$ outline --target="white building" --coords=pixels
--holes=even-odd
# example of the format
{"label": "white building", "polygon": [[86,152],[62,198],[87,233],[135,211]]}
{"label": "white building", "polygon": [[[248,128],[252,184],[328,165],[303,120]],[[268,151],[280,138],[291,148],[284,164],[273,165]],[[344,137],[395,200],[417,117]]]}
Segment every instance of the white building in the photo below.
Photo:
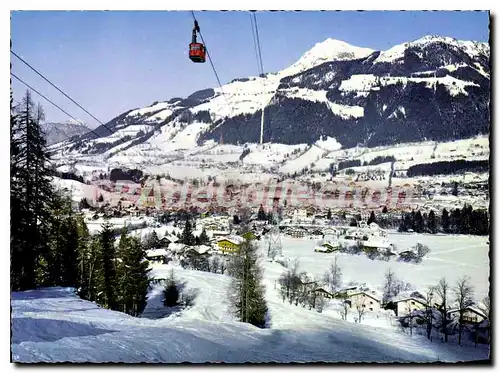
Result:
{"label": "white building", "polygon": [[362,307],[367,309],[367,311],[379,311],[381,308],[381,297],[377,292],[373,291],[355,291],[347,295],[350,303],[350,307],[353,308]]}

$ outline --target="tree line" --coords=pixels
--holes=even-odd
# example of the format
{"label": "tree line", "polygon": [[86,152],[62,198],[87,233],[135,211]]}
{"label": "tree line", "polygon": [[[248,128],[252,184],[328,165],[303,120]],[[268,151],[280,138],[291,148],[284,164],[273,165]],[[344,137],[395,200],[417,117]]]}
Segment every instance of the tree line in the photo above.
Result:
{"label": "tree line", "polygon": [[459,159],[461,160],[446,161],[442,161],[431,163],[426,163],[410,166],[407,171],[407,176],[410,177],[422,176],[445,175],[466,172],[489,172],[490,168],[488,160],[469,160]]}
{"label": "tree line", "polygon": [[110,225],[104,225],[100,234],[91,237],[82,216],[73,212],[70,198],[62,191],[56,189],[51,185],[52,173],[49,167],[50,159],[46,147],[46,143],[40,128],[44,115],[42,107],[34,104],[29,90],[19,105],[13,106],[11,101],[10,133],[11,147],[10,169],[11,173],[10,201],[11,225],[11,291],[19,291],[51,286],[75,287],[82,298],[93,301],[105,307],[135,315],[140,314],[145,307],[147,292],[149,287],[148,266],[143,248],[139,240],[128,236],[123,232],[117,249],[115,249],[115,239]]}
{"label": "tree line", "polygon": [[464,204],[462,209],[456,208],[449,211],[445,207],[439,219],[432,209],[428,214],[419,210],[408,213],[404,213],[401,218],[399,229],[400,232],[408,232],[410,229],[418,233],[436,233],[440,231],[451,234],[489,235],[489,220],[487,211],[476,209],[475,211],[471,205]]}

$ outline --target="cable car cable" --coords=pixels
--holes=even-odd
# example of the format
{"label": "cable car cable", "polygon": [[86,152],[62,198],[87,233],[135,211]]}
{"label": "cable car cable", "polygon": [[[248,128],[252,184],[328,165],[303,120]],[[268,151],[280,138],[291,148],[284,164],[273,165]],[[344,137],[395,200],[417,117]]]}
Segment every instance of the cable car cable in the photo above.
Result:
{"label": "cable car cable", "polygon": [[[35,89],[25,82],[20,78],[13,73],[9,73],[16,79],[34,92],[36,93],[58,109],[72,119],[81,124],[83,125],[85,124],[81,121],[77,119],[70,114],[59,106],[49,99],[44,95]],[[91,132],[93,132],[92,129]]]}
{"label": "cable car cable", "polygon": [[[205,46],[205,50],[212,68],[216,77],[219,87],[228,107],[231,111],[230,114],[233,114],[233,108],[229,103],[226,95],[223,88],[216,69],[213,62],[205,41],[201,32],[202,31],[198,31],[199,34],[203,44]],[[244,138],[242,137],[238,127],[239,127],[236,123],[233,116],[232,116],[228,119],[231,119],[235,125],[234,128],[235,128],[239,138],[244,142]],[[199,23],[198,22],[194,13],[194,11],[191,11],[191,14],[197,25]]]}
{"label": "cable car cable", "polygon": [[[20,82],[43,98],[67,115],[72,119],[81,124],[85,125],[82,121],[77,119],[45,96],[37,90],[28,84],[12,72],[10,74],[16,79]],[[79,137],[87,136],[90,132],[96,136],[96,140],[104,136],[98,134],[93,130],[89,128],[89,131]],[[149,163],[149,161],[138,153],[131,152],[132,155],[142,158],[144,162]],[[120,145],[125,142],[128,141],[126,137],[122,137],[117,143],[116,146]],[[46,78],[43,79],[48,81],[56,88],[67,97],[69,97],[64,92],[54,85]],[[108,130],[111,134],[115,133],[107,127],[104,123],[102,126]],[[21,60],[26,64],[30,66],[34,71],[35,69],[25,61]],[[36,71],[38,75],[43,76],[40,72]],[[100,123],[102,123],[97,118],[96,120]],[[75,102],[80,108],[81,106]],[[92,114],[88,114],[95,118]],[[140,165],[140,162],[135,164]],[[147,169],[149,167],[143,166]],[[83,110],[87,112],[84,108]]]}
{"label": "cable car cable", "polygon": [[260,40],[258,31],[258,27],[256,18],[255,11],[253,14],[255,29],[257,42],[257,46],[259,54],[259,59],[260,63],[261,73],[264,74],[264,72],[262,60],[262,56],[260,44]]}
{"label": "cable car cable", "polygon": [[100,124],[106,128],[112,133],[114,132],[107,128],[105,124],[103,123],[83,107],[74,100],[68,95],[64,92],[41,73],[22,58],[18,55],[12,50],[10,52],[22,62],[37,74],[66,97],[94,119]]}

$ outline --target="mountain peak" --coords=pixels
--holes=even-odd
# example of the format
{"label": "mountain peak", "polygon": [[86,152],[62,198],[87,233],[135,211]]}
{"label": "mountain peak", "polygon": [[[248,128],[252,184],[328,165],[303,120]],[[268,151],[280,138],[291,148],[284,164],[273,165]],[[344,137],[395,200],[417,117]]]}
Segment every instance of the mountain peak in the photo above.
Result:
{"label": "mountain peak", "polygon": [[284,75],[293,75],[314,67],[328,61],[349,60],[357,59],[366,57],[375,51],[371,49],[354,46],[343,41],[331,38],[328,38],[322,42],[317,43],[309,50],[297,61],[291,66],[283,71]]}

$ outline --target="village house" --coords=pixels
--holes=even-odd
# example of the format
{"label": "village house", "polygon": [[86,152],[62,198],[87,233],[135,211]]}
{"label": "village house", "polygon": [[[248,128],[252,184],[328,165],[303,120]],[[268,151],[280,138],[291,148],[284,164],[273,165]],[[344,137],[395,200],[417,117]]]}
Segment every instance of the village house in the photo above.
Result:
{"label": "village house", "polygon": [[146,253],[146,258],[148,261],[160,263],[165,264],[167,264],[167,258],[168,252],[164,249],[155,249],[153,250],[147,250]]}
{"label": "village house", "polygon": [[231,236],[227,237],[223,237],[217,240],[217,247],[218,245],[220,251],[224,253],[234,253],[239,251],[240,246],[243,242],[244,240],[242,237],[238,236]]}
{"label": "village house", "polygon": [[334,297],[334,295],[326,290],[322,288],[317,288],[310,291],[315,294],[317,295],[315,296],[321,296],[328,299],[333,299]]}
{"label": "village house", "polygon": [[410,312],[415,312],[420,311],[426,309],[427,305],[424,299],[416,297],[407,297],[393,301],[395,306],[394,310],[397,317],[402,317],[410,315]]}
{"label": "village house", "polygon": [[[466,308],[463,318],[465,324],[468,324],[473,325],[479,323],[480,323],[488,317],[480,310],[476,307],[472,306],[470,306]],[[457,309],[451,309],[447,312],[451,319],[454,319],[458,320],[459,318],[459,310]]]}
{"label": "village house", "polygon": [[347,301],[352,309],[358,307],[356,306],[361,306],[369,311],[379,311],[381,308],[381,299],[379,295],[374,291],[355,291],[347,295]]}

